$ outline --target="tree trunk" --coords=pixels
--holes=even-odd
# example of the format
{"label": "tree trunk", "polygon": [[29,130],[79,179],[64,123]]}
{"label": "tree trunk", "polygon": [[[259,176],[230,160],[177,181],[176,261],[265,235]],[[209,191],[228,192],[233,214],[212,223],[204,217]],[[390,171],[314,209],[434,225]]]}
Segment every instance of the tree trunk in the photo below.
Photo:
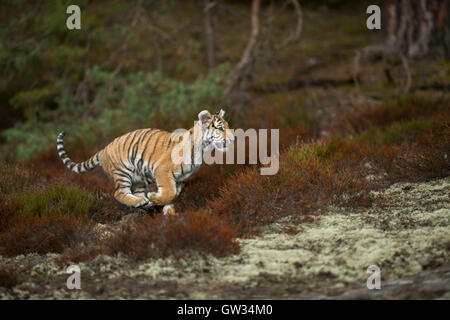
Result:
{"label": "tree trunk", "polygon": [[450,52],[450,0],[388,0],[385,7],[386,23],[386,44],[389,48],[397,50],[403,53],[407,58],[415,58],[426,57],[436,50],[440,50],[443,55],[448,57]]}
{"label": "tree trunk", "polygon": [[211,72],[215,65],[214,40],[214,37],[211,19],[211,8],[216,4],[213,2],[208,1],[210,0],[204,0],[205,27],[206,39],[207,49],[208,71]]}

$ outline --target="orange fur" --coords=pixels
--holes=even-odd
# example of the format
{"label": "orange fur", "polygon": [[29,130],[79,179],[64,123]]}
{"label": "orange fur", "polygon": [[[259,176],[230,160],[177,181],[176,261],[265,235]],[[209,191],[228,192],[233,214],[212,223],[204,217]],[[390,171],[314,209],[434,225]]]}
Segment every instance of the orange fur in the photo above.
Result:
{"label": "orange fur", "polygon": [[[190,163],[177,163],[172,160],[172,153],[175,147],[180,147],[179,155],[183,157],[183,150],[179,144],[189,139],[190,149],[193,154],[195,144],[200,145],[202,151],[208,148],[222,146],[226,149],[227,145],[233,141],[234,137],[229,130],[228,124],[223,118],[224,113],[222,110],[212,116],[208,111],[199,112],[199,121],[189,130],[177,137],[168,132],[157,129],[139,129],[119,137],[86,161],[81,163],[74,163],[67,155],[63,147],[64,132],[59,135],[57,141],[57,150],[64,164],[71,170],[77,173],[85,172],[101,165],[104,171],[112,178],[115,184],[114,198],[127,206],[142,208],[148,208],[155,205],[164,207],[164,214],[176,214],[171,201],[180,193],[185,182],[200,168],[201,162],[197,161]],[[150,183],[156,183],[158,192],[147,192]],[[193,129],[198,129],[200,134],[196,135]]]}

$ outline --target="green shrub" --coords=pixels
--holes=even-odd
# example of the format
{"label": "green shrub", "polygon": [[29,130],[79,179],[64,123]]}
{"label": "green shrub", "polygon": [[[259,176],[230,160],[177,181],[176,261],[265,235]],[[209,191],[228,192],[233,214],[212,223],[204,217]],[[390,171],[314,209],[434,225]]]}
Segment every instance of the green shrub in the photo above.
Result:
{"label": "green shrub", "polygon": [[30,185],[36,182],[39,178],[37,174],[33,171],[22,168],[23,167],[1,164],[0,165],[0,202],[2,198],[14,192],[19,192],[23,190]]}
{"label": "green shrub", "polygon": [[16,215],[24,215],[29,216],[33,215],[43,217],[56,215],[83,216],[87,216],[96,212],[100,207],[100,203],[95,195],[85,190],[77,188],[73,186],[68,186],[61,183],[58,183],[47,187],[28,190],[21,193],[17,193],[11,196],[11,204],[20,209],[16,213]]}
{"label": "green shrub", "polygon": [[[91,68],[88,73],[88,82],[93,95],[88,103],[77,102],[72,91],[65,88],[63,83],[59,84],[57,99],[59,107],[51,113],[47,110],[37,111],[37,115],[28,117],[26,121],[17,123],[14,127],[6,130],[2,134],[6,139],[8,145],[3,148],[10,160],[28,160],[37,153],[55,148],[55,140],[58,133],[62,131],[70,132],[75,140],[74,144],[85,149],[97,148],[119,135],[138,128],[147,127],[156,127],[164,129],[175,129],[181,125],[192,126],[197,112],[209,106],[213,110],[217,109],[217,105],[223,95],[225,77],[228,65],[221,65],[213,72],[207,76],[201,76],[193,83],[189,84],[171,79],[157,72],[146,73],[139,72],[120,77],[113,72],[108,72],[96,67]],[[18,97],[13,101],[19,101]],[[24,100],[23,96],[20,101]]]}
{"label": "green shrub", "polygon": [[373,126],[363,132],[359,136],[360,140],[373,142],[379,144],[388,144],[399,143],[417,134],[431,130],[435,124],[433,120],[434,119],[419,118],[408,121],[396,122],[384,129]]}

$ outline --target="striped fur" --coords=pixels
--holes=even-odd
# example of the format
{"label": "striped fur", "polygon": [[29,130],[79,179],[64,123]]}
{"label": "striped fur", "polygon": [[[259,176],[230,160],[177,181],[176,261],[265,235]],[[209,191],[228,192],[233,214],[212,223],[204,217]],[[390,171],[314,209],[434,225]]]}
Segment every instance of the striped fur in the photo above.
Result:
{"label": "striped fur", "polygon": [[[172,201],[181,191],[186,182],[200,167],[203,153],[214,148],[225,151],[234,138],[228,126],[227,122],[223,119],[224,111],[220,110],[217,114],[212,115],[206,110],[198,114],[199,121],[192,128],[181,135],[175,136],[168,132],[157,129],[139,129],[117,138],[86,161],[79,163],[75,163],[68,157],[63,145],[64,132],[59,134],[57,138],[57,151],[64,164],[72,171],[76,173],[82,173],[93,169],[98,166],[102,166],[103,170],[112,178],[115,184],[114,197],[120,202],[128,206],[143,208],[149,208],[156,205],[164,207],[164,214],[175,214]],[[172,160],[172,151],[178,152],[181,157],[184,151],[179,144],[186,140],[190,145],[192,158],[190,163],[177,163]],[[148,192],[148,186],[154,182],[158,188],[157,192]],[[201,146],[201,152],[194,152],[195,145]],[[194,134],[195,128],[200,134]]]}

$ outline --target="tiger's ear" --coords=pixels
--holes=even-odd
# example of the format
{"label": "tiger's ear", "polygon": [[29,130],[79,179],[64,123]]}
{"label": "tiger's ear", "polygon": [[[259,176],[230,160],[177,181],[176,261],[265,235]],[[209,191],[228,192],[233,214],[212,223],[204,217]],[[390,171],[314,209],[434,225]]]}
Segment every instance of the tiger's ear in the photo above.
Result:
{"label": "tiger's ear", "polygon": [[225,113],[226,112],[222,109],[220,109],[219,113],[218,111],[218,115],[220,118],[224,118],[223,117]]}
{"label": "tiger's ear", "polygon": [[211,115],[209,111],[205,110],[202,110],[198,115],[199,120],[202,126],[205,127],[208,125],[211,119]]}

